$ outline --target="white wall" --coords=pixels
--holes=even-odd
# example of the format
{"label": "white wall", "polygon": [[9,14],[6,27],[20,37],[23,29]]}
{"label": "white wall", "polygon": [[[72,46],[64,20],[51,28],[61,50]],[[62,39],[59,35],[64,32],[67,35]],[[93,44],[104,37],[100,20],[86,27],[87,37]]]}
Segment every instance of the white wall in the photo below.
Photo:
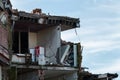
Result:
{"label": "white wall", "polygon": [[44,47],[45,49],[45,54],[49,62],[56,63],[56,58],[55,58],[57,51],[61,44],[60,42],[62,40],[60,39],[61,37],[60,33],[61,35],[61,30],[60,26],[55,26],[57,27],[50,27],[43,30],[39,31],[37,36],[38,36],[37,40],[38,38],[38,45]]}

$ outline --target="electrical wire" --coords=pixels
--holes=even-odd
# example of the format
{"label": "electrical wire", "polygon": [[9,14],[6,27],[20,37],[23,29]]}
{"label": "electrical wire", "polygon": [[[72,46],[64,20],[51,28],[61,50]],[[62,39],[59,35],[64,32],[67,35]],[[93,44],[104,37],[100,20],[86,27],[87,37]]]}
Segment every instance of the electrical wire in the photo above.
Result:
{"label": "electrical wire", "polygon": [[78,34],[76,27],[75,29],[75,33],[77,37],[79,42],[80,42],[80,38]]}
{"label": "electrical wire", "polygon": [[[79,41],[80,42],[81,42],[80,38],[76,29],[75,27],[75,33]],[[83,46],[81,46],[81,54],[83,50]]]}

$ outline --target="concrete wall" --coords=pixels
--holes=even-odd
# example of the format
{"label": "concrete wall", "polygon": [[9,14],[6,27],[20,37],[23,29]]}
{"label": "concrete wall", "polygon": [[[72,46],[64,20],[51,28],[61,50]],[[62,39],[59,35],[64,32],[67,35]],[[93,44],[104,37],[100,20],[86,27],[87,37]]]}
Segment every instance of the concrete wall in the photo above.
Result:
{"label": "concrete wall", "polygon": [[40,31],[35,33],[33,32],[29,32],[29,49],[34,48],[37,46],[40,46],[45,48],[45,54],[46,60],[50,63],[56,63],[56,58],[55,58],[57,51],[61,44],[60,41],[61,41],[60,37],[61,39],[61,27],[59,26],[54,26],[56,27],[51,27],[44,29],[40,30]]}
{"label": "concrete wall", "polygon": [[38,38],[37,39],[38,43],[36,43],[40,46],[44,47],[45,49],[45,55],[48,60],[49,63],[56,63],[56,58],[55,58],[57,51],[60,46],[61,42],[60,44],[61,38],[60,40],[61,36],[60,33],[61,35],[61,31],[60,26],[56,26],[54,27],[50,27],[43,30],[39,31],[37,36]]}
{"label": "concrete wall", "polygon": [[[76,72],[68,74],[64,74],[56,77],[45,79],[46,80],[78,80],[77,71]],[[53,73],[53,75],[54,75],[54,74]]]}
{"label": "concrete wall", "polygon": [[[44,80],[78,80],[77,71],[76,72],[64,74],[64,73],[54,77],[49,78],[45,78],[48,76],[50,75],[45,76],[47,75],[45,74],[44,76]],[[19,74],[17,78],[19,78],[16,80],[39,80],[40,79],[39,75],[40,76],[38,73],[37,69],[36,71],[24,73],[23,72],[20,76]],[[52,75],[52,76],[57,74],[57,73],[55,74],[49,74],[51,75]],[[58,74],[59,74],[60,73],[58,73]]]}
{"label": "concrete wall", "polygon": [[18,75],[17,80],[39,80],[38,71],[32,71],[34,72],[29,72],[23,73],[20,75]]}

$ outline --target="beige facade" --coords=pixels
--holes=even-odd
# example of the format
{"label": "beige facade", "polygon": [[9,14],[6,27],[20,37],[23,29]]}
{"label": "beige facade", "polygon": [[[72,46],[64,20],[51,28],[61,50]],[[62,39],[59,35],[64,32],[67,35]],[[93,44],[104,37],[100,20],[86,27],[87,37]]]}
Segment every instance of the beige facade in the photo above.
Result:
{"label": "beige facade", "polygon": [[37,32],[29,32],[29,49],[34,49],[35,47],[36,45],[37,47]]}

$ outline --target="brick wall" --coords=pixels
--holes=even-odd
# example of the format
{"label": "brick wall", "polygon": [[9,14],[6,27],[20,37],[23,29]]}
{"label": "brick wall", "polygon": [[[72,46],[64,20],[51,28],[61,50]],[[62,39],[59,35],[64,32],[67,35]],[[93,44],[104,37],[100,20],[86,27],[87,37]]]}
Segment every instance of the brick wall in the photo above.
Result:
{"label": "brick wall", "polygon": [[8,33],[7,29],[3,28],[1,24],[0,27],[0,45],[2,45],[7,48],[8,48]]}

